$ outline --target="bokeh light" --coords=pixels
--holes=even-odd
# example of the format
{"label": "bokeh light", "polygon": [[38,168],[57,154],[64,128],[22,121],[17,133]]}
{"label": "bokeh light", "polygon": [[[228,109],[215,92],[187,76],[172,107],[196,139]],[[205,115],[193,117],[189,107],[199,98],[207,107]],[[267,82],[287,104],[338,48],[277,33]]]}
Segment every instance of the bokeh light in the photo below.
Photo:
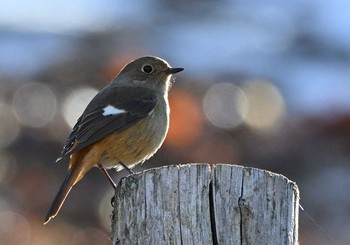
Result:
{"label": "bokeh light", "polygon": [[0,196],[0,213],[5,213],[3,212],[11,211],[12,209],[12,205],[11,205],[12,200],[8,200],[5,195],[1,195],[3,196]]}
{"label": "bokeh light", "polygon": [[52,119],[55,114],[57,101],[55,95],[51,89],[47,85],[40,83],[30,83],[22,86],[16,91],[13,100],[13,108],[16,116],[20,123],[26,126],[31,127],[41,127],[47,124]]}
{"label": "bokeh light", "polygon": [[97,93],[98,92],[95,88],[89,87],[83,87],[72,90],[65,98],[63,104],[62,110],[64,118],[70,127],[73,127],[77,121],[77,120],[81,115],[88,104],[91,100]]}
{"label": "bokeh light", "polygon": [[[244,118],[245,123],[251,127],[258,130],[270,130],[278,128],[284,117],[286,113],[284,100],[281,94],[277,88],[271,83],[267,81],[259,80],[253,80],[248,82],[241,87],[242,91],[247,99],[248,103],[248,110]],[[246,110],[245,106],[242,110]]]}
{"label": "bokeh light", "polygon": [[219,83],[212,86],[207,92],[204,97],[203,102],[203,109],[209,120],[215,125],[222,128],[233,128],[239,126],[243,121],[247,113],[248,108],[247,99],[244,94],[240,88],[232,84],[228,83]]}
{"label": "bokeh light", "polygon": [[172,89],[169,95],[169,101],[171,110],[170,115],[170,126],[169,131],[167,135],[166,142],[173,145],[177,147],[184,147],[189,145],[195,142],[201,134],[203,126],[203,121],[201,111],[197,101],[194,96],[190,94],[184,90],[176,89]]}
{"label": "bokeh light", "polygon": [[16,168],[16,163],[12,158],[11,154],[7,152],[3,151],[0,151],[0,185],[3,183],[7,183],[11,181],[11,179],[15,176]]}
{"label": "bokeh light", "polygon": [[20,131],[20,126],[12,112],[11,108],[6,104],[0,102],[0,148],[2,148],[6,147],[12,143],[17,137]]}
{"label": "bokeh light", "polygon": [[73,237],[72,238],[71,244],[97,244],[102,245],[106,244],[107,245],[111,244],[111,240],[109,238],[109,234],[99,229],[93,228],[89,228],[87,229],[83,229],[75,233]]}
{"label": "bokeh light", "polygon": [[26,219],[21,215],[18,213],[11,211],[3,211],[5,212],[0,212],[0,244],[14,245],[17,244],[28,244],[31,234],[31,230]]}

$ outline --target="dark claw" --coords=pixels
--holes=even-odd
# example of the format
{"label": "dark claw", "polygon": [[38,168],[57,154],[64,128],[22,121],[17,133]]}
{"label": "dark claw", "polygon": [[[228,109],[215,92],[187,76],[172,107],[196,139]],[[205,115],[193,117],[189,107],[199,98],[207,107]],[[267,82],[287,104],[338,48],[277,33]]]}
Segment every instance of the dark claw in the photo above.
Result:
{"label": "dark claw", "polygon": [[120,160],[119,163],[125,170],[131,174],[135,174],[135,172],[128,167],[126,166],[127,165],[122,162]]}
{"label": "dark claw", "polygon": [[115,203],[115,197],[114,195],[111,199],[111,206],[114,207]]}

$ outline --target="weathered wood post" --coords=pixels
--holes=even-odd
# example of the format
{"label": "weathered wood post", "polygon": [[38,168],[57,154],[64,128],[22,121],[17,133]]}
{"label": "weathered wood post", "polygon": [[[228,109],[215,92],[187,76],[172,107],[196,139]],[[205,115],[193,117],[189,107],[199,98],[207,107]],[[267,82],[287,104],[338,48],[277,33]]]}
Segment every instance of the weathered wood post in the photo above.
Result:
{"label": "weathered wood post", "polygon": [[218,164],[212,167],[207,164],[187,164],[150,169],[127,177],[121,180],[117,187],[115,197],[115,206],[112,219],[112,234],[113,244],[192,244],[196,245],[211,244],[282,245],[298,245],[298,218],[299,198],[298,189],[295,183],[280,175],[263,170],[233,165],[226,165]]}

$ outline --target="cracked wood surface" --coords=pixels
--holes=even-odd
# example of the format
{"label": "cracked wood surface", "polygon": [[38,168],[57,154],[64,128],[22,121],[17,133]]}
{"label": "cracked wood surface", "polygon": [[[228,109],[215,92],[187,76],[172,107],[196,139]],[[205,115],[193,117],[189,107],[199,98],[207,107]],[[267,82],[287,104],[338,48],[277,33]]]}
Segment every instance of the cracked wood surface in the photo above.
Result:
{"label": "cracked wood surface", "polygon": [[262,170],[234,165],[228,165],[218,164],[211,168],[208,164],[187,164],[185,165],[168,166],[147,170],[127,177],[121,180],[116,189],[115,204],[112,220],[112,234],[113,244],[245,244],[249,245],[276,244],[298,245],[298,207],[299,199],[297,186],[283,176]]}

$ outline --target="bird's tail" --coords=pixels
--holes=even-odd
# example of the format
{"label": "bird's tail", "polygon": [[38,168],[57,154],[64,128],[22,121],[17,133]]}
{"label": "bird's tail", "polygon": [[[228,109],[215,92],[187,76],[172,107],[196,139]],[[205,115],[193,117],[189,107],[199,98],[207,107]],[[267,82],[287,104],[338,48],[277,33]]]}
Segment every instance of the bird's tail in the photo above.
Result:
{"label": "bird's tail", "polygon": [[67,175],[58,192],[45,219],[44,225],[45,224],[46,225],[49,221],[57,215],[61,208],[65,200],[72,188],[81,178],[81,171],[75,167],[74,167],[70,169],[69,170],[68,175]]}

